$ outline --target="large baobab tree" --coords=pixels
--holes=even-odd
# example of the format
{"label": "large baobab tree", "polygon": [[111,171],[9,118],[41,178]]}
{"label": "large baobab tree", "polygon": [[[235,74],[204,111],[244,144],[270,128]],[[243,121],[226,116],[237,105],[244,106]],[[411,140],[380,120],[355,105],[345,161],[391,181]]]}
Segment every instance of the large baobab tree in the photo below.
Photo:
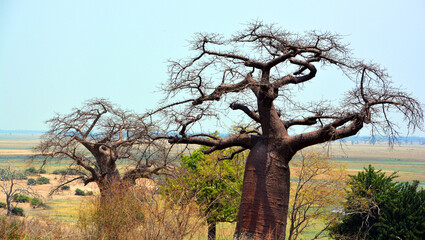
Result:
{"label": "large baobab tree", "polygon": [[[137,178],[149,178],[164,171],[170,163],[169,150],[169,144],[162,141],[157,141],[152,135],[159,131],[149,119],[131,112],[122,110],[104,99],[94,99],[89,101],[81,108],[74,108],[70,114],[64,115],[59,114],[46,122],[50,125],[50,130],[42,137],[42,141],[35,149],[38,157],[42,156],[45,162],[55,159],[67,159],[72,167],[79,169],[82,175],[71,180],[83,179],[85,184],[95,182],[98,186],[103,197],[108,189],[115,184],[133,184]],[[117,163],[122,159],[127,167],[126,172],[121,175],[118,170]]]}
{"label": "large baobab tree", "polygon": [[[248,24],[246,29],[229,38],[225,38],[217,34],[197,34],[191,46],[195,54],[187,59],[171,62],[169,70],[170,78],[163,88],[168,93],[166,97],[169,101],[160,108],[174,124],[176,135],[168,137],[170,143],[199,144],[209,146],[204,153],[236,146],[240,147],[239,151],[250,150],[247,160],[241,201],[236,229],[235,237],[243,237],[285,239],[285,234],[290,186],[290,171],[288,164],[294,155],[300,150],[309,146],[339,139],[354,135],[368,123],[375,134],[377,130],[390,136],[397,135],[397,131],[388,113],[392,110],[399,110],[404,116],[406,126],[412,129],[423,126],[423,111],[419,103],[407,93],[391,86],[386,72],[376,64],[370,64],[353,58],[346,45],[342,44],[338,35],[313,31],[302,35],[290,33],[271,25],[255,22]],[[339,106],[322,102],[304,104],[292,95],[291,91],[301,91],[300,85],[316,79],[316,74],[321,66],[340,69],[353,84],[354,88],[348,91]],[[223,138],[200,133],[191,133],[190,128],[196,124],[202,125],[201,121],[213,117],[221,118],[229,114],[229,109],[244,113],[245,117],[237,122],[250,121],[249,125],[241,128],[239,133]],[[297,134],[287,134],[291,128],[298,130]],[[296,126],[303,126],[304,132],[300,133]],[[323,86],[323,90],[331,90],[332,86]]]}

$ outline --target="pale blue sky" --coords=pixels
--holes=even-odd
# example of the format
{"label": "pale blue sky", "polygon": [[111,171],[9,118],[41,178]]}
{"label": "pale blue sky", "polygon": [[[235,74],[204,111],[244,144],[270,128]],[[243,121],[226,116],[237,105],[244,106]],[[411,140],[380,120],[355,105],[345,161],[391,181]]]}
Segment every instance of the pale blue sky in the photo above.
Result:
{"label": "pale blue sky", "polygon": [[[63,0],[41,1],[0,0],[0,129],[21,129],[42,130],[46,129],[44,121],[52,117],[55,112],[66,113],[73,107],[80,106],[83,101],[95,97],[107,98],[125,108],[141,112],[156,105],[161,95],[155,92],[158,86],[167,79],[167,60],[189,56],[187,41],[197,32],[216,32],[228,35],[244,28],[243,24],[251,20],[261,20],[267,23],[275,23],[291,31],[300,33],[314,29],[339,33],[346,36],[344,41],[350,44],[356,57],[375,61],[387,68],[396,86],[401,85],[425,104],[425,1],[374,1],[368,0],[346,1],[248,1],[134,1],[121,0],[117,1],[67,1]],[[334,92],[340,91],[334,81]],[[316,85],[316,92],[321,92],[320,85]],[[425,135],[417,131],[414,135]]]}

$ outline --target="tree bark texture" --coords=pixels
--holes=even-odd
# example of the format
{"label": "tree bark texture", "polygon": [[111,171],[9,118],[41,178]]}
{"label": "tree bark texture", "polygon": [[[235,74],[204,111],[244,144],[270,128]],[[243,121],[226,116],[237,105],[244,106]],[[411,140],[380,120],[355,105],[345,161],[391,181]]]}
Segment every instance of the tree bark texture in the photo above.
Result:
{"label": "tree bark texture", "polygon": [[263,141],[259,141],[250,152],[246,164],[241,202],[239,211],[235,237],[244,239],[244,237],[259,239],[266,237],[273,239],[285,239],[286,221],[289,201],[290,181],[290,172],[288,164],[291,154],[287,154],[287,156],[281,156],[284,154],[275,151],[273,146],[266,144]]}

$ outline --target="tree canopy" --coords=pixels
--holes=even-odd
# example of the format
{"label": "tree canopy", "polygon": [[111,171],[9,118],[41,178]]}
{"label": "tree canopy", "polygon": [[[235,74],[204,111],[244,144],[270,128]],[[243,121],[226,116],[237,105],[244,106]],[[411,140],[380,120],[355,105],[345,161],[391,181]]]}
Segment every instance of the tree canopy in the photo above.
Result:
{"label": "tree canopy", "polygon": [[[93,99],[86,102],[82,108],[74,108],[70,114],[58,114],[47,122],[50,128],[42,137],[42,141],[34,150],[39,153],[34,157],[43,157],[45,162],[52,160],[71,160],[70,167],[78,167],[81,176],[74,179],[84,179],[85,184],[96,182],[100,188],[101,192],[114,183],[124,182],[130,183],[141,177],[149,178],[167,168],[171,161],[170,152],[170,145],[162,141],[156,141],[155,134],[159,131],[157,126],[148,118],[129,111],[123,110],[104,99]],[[117,167],[117,161],[125,160],[129,167],[121,177]]]}

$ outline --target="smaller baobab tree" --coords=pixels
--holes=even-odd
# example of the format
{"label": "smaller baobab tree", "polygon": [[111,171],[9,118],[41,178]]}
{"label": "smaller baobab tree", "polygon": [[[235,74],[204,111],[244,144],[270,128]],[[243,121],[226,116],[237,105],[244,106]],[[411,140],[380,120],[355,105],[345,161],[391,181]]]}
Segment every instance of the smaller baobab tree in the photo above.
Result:
{"label": "smaller baobab tree", "polygon": [[[70,114],[64,115],[58,114],[53,118],[47,121],[51,129],[42,137],[41,143],[33,149],[39,153],[35,157],[44,157],[44,164],[53,159],[61,160],[70,159],[70,167],[77,167],[82,175],[63,183],[65,184],[78,179],[83,179],[86,185],[91,182],[95,182],[99,188],[102,198],[106,196],[107,189],[117,184],[134,184],[137,178],[148,178],[165,170],[171,161],[169,157],[169,145],[162,141],[156,141],[152,135],[158,130],[149,119],[131,112],[122,110],[104,99],[91,99],[81,108],[74,108]],[[126,171],[122,176],[118,170],[117,165],[118,160],[125,160]]]}

